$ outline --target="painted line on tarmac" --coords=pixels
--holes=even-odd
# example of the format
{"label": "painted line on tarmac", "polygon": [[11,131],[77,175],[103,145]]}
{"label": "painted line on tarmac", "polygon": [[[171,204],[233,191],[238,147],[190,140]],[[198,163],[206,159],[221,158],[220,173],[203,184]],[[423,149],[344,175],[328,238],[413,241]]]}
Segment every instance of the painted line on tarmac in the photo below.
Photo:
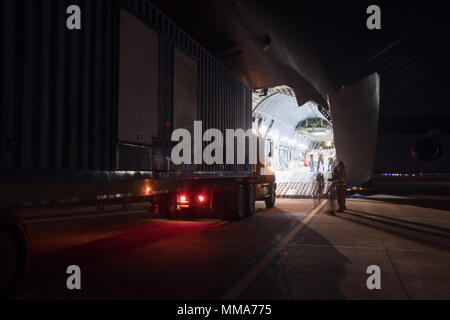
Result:
{"label": "painted line on tarmac", "polygon": [[299,224],[280,240],[280,242],[266,254],[263,258],[234,285],[221,299],[224,300],[234,300],[238,299],[243,292],[259,275],[265,268],[279,253],[283,249],[303,228],[321,209],[328,201],[324,200],[305,217]]}
{"label": "painted line on tarmac", "polygon": [[210,225],[213,227],[218,227],[227,225],[233,223],[230,221],[221,221],[213,223]]}

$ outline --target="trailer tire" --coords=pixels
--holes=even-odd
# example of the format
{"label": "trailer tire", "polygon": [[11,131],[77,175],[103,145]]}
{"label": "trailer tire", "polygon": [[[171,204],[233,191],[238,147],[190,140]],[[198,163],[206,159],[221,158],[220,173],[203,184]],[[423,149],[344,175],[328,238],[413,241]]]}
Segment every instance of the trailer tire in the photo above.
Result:
{"label": "trailer tire", "polygon": [[246,216],[250,216],[254,214],[255,210],[255,188],[253,184],[249,184],[247,187],[246,198],[246,202],[245,200],[246,206]]}
{"label": "trailer tire", "polygon": [[164,194],[160,196],[158,204],[159,206],[160,216],[163,218],[169,219],[173,219],[177,217],[175,200],[168,194]]}
{"label": "trailer tire", "polygon": [[228,203],[232,204],[228,211],[228,218],[231,220],[237,220],[241,219],[245,217],[245,199],[246,199],[244,186],[240,184],[236,186],[233,199],[234,197],[235,201],[231,201]]}
{"label": "trailer tire", "polygon": [[269,197],[265,198],[266,209],[267,208],[273,208],[275,206],[276,196],[275,190],[273,189]]}
{"label": "trailer tire", "polygon": [[217,187],[213,188],[212,195],[212,215],[214,218],[223,219],[227,219],[227,213],[225,209],[225,205],[226,205],[224,197],[224,188],[219,186],[215,186]]}
{"label": "trailer tire", "polygon": [[0,254],[1,258],[0,263],[0,298],[6,298],[10,297],[21,283],[28,267],[30,254],[29,238],[25,227],[19,219],[8,213],[0,212]]}

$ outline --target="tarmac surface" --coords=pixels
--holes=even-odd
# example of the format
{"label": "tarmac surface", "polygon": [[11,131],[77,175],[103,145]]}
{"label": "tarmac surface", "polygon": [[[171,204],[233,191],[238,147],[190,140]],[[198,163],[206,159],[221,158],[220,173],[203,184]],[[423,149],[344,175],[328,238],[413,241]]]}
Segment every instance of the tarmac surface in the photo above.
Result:
{"label": "tarmac surface", "polygon": [[[266,210],[262,203],[257,203],[257,213],[251,217],[235,222],[216,220],[164,220],[154,216],[138,205],[126,210],[106,208],[107,212],[67,210],[52,213],[24,212],[22,216],[29,232],[32,246],[32,258],[28,274],[15,299],[308,299],[450,299],[450,199],[417,195],[400,197],[379,195],[368,198],[359,197],[347,199],[347,210],[334,216],[327,212],[328,203],[302,199],[277,199],[276,208]],[[78,265],[81,271],[81,290],[69,290],[65,284],[69,275],[66,271],[69,265]],[[369,289],[367,267],[376,265],[380,270],[380,289]]]}

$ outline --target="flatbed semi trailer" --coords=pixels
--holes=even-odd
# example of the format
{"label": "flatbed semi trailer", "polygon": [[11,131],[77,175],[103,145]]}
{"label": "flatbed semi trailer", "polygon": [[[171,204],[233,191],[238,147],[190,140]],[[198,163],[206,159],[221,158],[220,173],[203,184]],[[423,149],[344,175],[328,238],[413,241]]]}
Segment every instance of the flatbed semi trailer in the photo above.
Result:
{"label": "flatbed semi trailer", "polygon": [[148,201],[149,207],[162,217],[179,218],[186,215],[215,217],[223,219],[238,219],[253,214],[256,201],[265,201],[267,207],[274,207],[276,187],[274,175],[258,164],[223,164],[175,165],[170,157],[174,144],[170,136],[175,129],[182,128],[192,131],[194,121],[201,121],[205,129],[215,128],[223,132],[227,129],[251,130],[251,90],[203,48],[147,0],[125,0],[65,1],[5,0],[2,5],[5,24],[0,36],[3,45],[2,65],[0,132],[0,295],[8,295],[22,278],[29,261],[30,246],[24,225],[13,213],[21,207],[84,206],[95,204],[99,209],[111,204],[121,203],[125,206],[131,201]]}

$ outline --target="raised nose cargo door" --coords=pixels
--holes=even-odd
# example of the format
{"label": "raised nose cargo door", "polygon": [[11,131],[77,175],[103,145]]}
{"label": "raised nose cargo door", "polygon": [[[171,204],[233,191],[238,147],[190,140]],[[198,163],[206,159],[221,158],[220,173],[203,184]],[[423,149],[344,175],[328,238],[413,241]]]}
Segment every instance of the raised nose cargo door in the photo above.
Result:
{"label": "raised nose cargo door", "polygon": [[330,95],[329,100],[330,105],[337,159],[343,161],[346,168],[348,186],[353,186],[366,182],[371,179],[374,165],[377,139],[380,97],[380,78],[378,74],[374,73],[354,84]]}

